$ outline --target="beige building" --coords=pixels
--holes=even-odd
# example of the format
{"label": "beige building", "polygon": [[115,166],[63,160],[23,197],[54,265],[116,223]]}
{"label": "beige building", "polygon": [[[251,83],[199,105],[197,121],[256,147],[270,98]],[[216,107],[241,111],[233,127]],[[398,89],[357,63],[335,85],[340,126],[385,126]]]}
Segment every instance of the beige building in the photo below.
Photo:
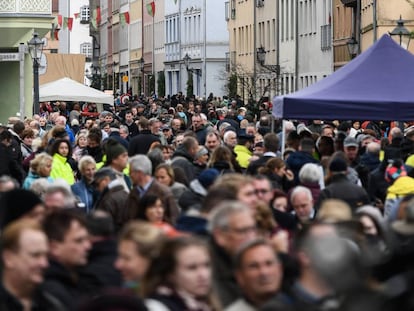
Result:
{"label": "beige building", "polygon": [[[276,18],[277,8],[277,1],[267,1],[257,0],[253,1],[241,0],[230,0],[226,5],[226,16],[229,34],[229,64],[228,69],[231,74],[235,74],[238,78],[238,94],[246,101],[251,98],[257,100],[264,96],[272,97],[277,93],[278,83],[276,83],[278,74],[277,67],[278,63],[277,54],[277,22]],[[262,59],[258,60],[258,51],[262,53]]]}
{"label": "beige building", "polygon": [[[405,22],[404,26],[410,31],[414,30],[414,0],[361,0],[361,10],[360,14],[361,18],[361,51],[363,51],[370,47],[372,44],[384,34],[392,31],[397,25],[397,20],[401,17]],[[414,44],[410,44],[409,49],[412,53],[414,50]],[[394,36],[394,38],[399,44],[399,38]],[[406,47],[403,41],[402,46]]]}
{"label": "beige building", "polygon": [[[333,21],[334,69],[336,70],[347,63],[351,58],[348,47],[348,43],[353,37],[355,40],[355,55],[359,54],[367,49],[383,35],[392,31],[397,25],[397,21],[401,16],[404,21],[404,26],[410,31],[414,31],[414,0],[363,0],[359,1],[355,0],[333,0]],[[410,44],[409,49],[412,53],[414,50],[414,44]],[[394,39],[399,43],[399,37],[394,35]],[[407,47],[403,39],[402,46]]]}

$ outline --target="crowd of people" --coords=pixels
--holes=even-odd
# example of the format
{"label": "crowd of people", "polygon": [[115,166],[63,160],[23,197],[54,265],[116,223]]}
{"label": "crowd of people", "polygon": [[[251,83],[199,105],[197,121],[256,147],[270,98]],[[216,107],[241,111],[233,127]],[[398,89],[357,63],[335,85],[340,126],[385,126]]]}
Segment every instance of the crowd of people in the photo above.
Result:
{"label": "crowd of people", "polygon": [[41,104],[40,114],[23,120],[11,117],[8,124],[0,127],[0,237],[2,268],[0,288],[0,310],[99,310],[202,311],[309,310],[414,310],[414,129],[410,123],[400,124],[359,120],[346,121],[318,120],[274,120],[271,114],[271,103],[265,100],[245,105],[240,99],[217,98],[211,94],[207,99],[185,98],[181,93],[169,98],[131,98],[99,113],[94,104],[51,102]]}

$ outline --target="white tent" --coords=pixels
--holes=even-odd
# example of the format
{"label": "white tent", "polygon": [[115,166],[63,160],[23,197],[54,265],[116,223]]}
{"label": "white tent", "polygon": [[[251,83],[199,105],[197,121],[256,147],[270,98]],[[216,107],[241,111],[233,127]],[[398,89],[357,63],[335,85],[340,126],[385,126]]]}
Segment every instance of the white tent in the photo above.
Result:
{"label": "white tent", "polygon": [[114,101],[113,96],[104,93],[100,91],[82,84],[67,77],[61,79],[41,85],[39,88],[39,102],[52,101],[75,101],[88,102],[113,105]]}

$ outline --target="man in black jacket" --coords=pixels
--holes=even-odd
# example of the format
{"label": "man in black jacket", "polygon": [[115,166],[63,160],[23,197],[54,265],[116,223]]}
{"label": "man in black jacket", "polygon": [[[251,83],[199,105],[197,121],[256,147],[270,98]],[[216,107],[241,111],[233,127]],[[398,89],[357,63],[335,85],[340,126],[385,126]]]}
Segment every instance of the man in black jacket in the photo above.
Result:
{"label": "man in black jacket", "polygon": [[69,310],[75,310],[82,297],[88,293],[81,292],[79,274],[79,268],[86,265],[88,261],[88,252],[91,247],[85,219],[73,211],[69,210],[61,210],[51,214],[45,219],[44,226],[45,232],[49,239],[49,246],[50,252],[49,267],[46,271],[45,276],[45,281],[43,284],[42,289],[55,297]]}
{"label": "man in black jacket", "polygon": [[134,137],[130,140],[128,151],[128,155],[131,157],[137,154],[146,154],[150,148],[152,144],[156,142],[161,143],[160,138],[152,133],[149,127],[149,122],[145,117],[141,117],[139,121],[139,127],[140,131],[139,134]]}
{"label": "man in black jacket", "polygon": [[2,276],[2,280],[0,286],[0,310],[6,310],[21,311],[26,310],[41,311],[64,310],[62,305],[52,296],[39,288],[44,278],[43,274],[48,265],[47,254],[48,256],[48,247],[47,238],[40,226],[35,222],[26,219],[24,220],[18,220],[12,223],[3,230],[1,238],[2,252],[1,250],[3,267]]}

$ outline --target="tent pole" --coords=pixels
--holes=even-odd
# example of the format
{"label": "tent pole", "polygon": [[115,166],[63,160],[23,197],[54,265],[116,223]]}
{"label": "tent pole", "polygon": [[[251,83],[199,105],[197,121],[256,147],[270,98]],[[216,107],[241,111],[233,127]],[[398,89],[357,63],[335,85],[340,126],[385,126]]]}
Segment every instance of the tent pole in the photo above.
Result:
{"label": "tent pole", "polygon": [[283,155],[285,151],[285,144],[286,138],[285,125],[285,121],[286,123],[285,119],[282,119],[282,140],[281,144],[282,142],[281,148],[282,158],[283,160]]}

